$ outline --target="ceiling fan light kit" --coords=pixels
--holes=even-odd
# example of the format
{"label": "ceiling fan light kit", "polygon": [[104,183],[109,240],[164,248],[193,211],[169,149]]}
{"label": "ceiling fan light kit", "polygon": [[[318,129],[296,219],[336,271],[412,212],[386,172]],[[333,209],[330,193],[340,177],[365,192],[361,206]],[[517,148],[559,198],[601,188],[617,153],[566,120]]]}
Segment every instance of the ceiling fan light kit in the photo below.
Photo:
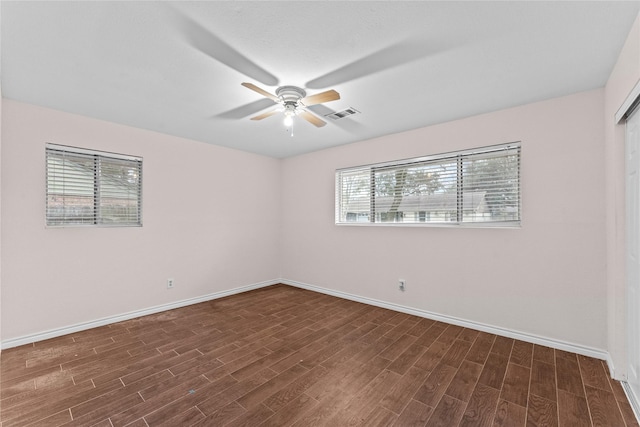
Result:
{"label": "ceiling fan light kit", "polygon": [[305,89],[294,86],[282,86],[277,88],[275,96],[272,94],[251,83],[244,82],[242,85],[281,105],[282,107],[270,110],[251,118],[251,120],[261,120],[282,111],[284,115],[284,123],[286,127],[292,127],[294,116],[299,116],[310,123],[317,127],[325,126],[326,122],[308,111],[306,107],[340,99],[339,93],[334,90],[329,90],[315,95],[307,96]]}
{"label": "ceiling fan light kit", "polygon": [[[276,91],[276,96],[283,102],[284,108],[284,125],[289,129],[293,124],[293,118],[297,113],[296,109],[300,100],[306,96],[306,92],[302,89],[294,86],[281,86]],[[290,133],[293,137],[293,132]]]}
{"label": "ceiling fan light kit", "polygon": [[288,127],[292,126],[293,122],[293,116],[295,116],[295,111],[292,111],[285,109],[284,113],[285,117],[283,122],[286,127]]}

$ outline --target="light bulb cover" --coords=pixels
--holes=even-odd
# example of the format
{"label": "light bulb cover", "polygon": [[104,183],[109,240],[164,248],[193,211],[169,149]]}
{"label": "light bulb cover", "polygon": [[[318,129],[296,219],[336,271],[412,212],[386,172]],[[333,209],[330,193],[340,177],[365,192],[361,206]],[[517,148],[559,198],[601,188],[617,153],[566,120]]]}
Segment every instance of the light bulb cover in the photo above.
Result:
{"label": "light bulb cover", "polygon": [[287,114],[285,114],[284,123],[284,125],[288,127],[292,125],[293,123],[293,119],[291,115]]}

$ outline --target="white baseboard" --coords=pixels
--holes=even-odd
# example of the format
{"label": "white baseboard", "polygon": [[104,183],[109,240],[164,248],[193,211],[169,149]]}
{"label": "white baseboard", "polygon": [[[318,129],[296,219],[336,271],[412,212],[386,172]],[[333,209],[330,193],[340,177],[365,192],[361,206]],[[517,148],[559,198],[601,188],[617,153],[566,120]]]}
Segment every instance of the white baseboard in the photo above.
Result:
{"label": "white baseboard", "polygon": [[384,301],[374,299],[286,279],[275,279],[239,287],[202,296],[161,305],[78,324],[2,341],[0,349],[6,349],[36,342],[139,317],[220,298],[273,285],[279,283],[383,308],[444,322],[545,346],[579,354],[607,361],[610,371],[614,373],[612,360],[606,351],[571,343],[512,330],[409,307]]}
{"label": "white baseboard", "polygon": [[6,349],[49,339],[77,332],[139,317],[152,314],[183,307],[190,305],[217,299],[236,294],[281,283],[279,279],[266,281],[243,286],[202,296],[160,305],[100,319],[55,329],[2,341],[0,345],[0,349]]}
{"label": "white baseboard", "polygon": [[621,383],[624,391],[629,401],[633,411],[639,423],[640,423],[640,397],[635,394],[630,386],[627,382],[623,381]]}
{"label": "white baseboard", "polygon": [[362,303],[392,310],[448,323],[497,335],[503,336],[574,353],[607,361],[607,362],[612,373],[612,362],[608,352],[602,350],[567,342],[503,328],[445,315],[369,298],[308,284],[291,280],[281,279],[280,283]]}

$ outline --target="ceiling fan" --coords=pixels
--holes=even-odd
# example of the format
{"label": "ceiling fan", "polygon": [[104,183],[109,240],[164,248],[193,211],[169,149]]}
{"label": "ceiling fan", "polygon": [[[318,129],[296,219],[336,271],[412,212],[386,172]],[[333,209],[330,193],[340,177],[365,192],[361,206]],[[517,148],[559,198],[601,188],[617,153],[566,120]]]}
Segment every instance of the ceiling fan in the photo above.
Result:
{"label": "ceiling fan", "polygon": [[281,105],[281,107],[275,108],[259,115],[252,117],[251,120],[261,120],[283,111],[285,117],[284,122],[285,126],[290,127],[295,116],[299,116],[310,123],[317,127],[325,126],[326,122],[309,112],[305,107],[341,99],[339,93],[333,89],[313,95],[307,96],[305,89],[294,86],[281,86],[276,89],[276,94],[274,95],[251,83],[243,82],[242,86],[246,87]]}

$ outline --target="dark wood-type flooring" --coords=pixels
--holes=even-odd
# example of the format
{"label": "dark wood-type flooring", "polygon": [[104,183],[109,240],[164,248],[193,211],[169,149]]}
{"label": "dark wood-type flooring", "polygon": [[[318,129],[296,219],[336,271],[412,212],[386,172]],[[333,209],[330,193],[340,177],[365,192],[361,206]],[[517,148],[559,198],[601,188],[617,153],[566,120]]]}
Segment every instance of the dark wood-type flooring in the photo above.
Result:
{"label": "dark wood-type flooring", "polygon": [[219,426],[423,426],[638,426],[620,384],[609,378],[606,365],[600,360],[291,287],[279,285],[106,326],[1,352],[1,426]]}

